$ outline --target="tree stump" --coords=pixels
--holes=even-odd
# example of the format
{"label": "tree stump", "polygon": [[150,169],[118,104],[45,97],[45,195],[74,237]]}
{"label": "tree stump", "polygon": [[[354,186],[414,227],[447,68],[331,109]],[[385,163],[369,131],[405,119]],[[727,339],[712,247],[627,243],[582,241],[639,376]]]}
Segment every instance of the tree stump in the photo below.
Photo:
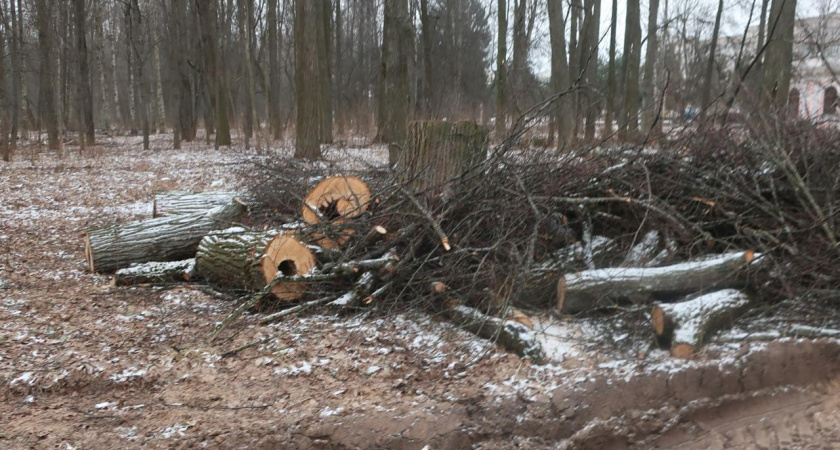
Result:
{"label": "tree stump", "polygon": [[408,127],[408,137],[400,153],[396,168],[402,181],[414,192],[430,199],[443,197],[444,200],[451,197],[454,193],[456,181],[470,169],[486,159],[487,155],[487,141],[489,129],[471,122],[421,121],[412,121]]}
{"label": "tree stump", "polygon": [[[200,242],[196,257],[196,272],[212,284],[223,287],[253,291],[261,290],[275,279],[279,273],[285,276],[303,276],[309,274],[316,264],[315,258],[310,250],[291,235],[283,232],[253,232],[240,228],[233,228],[206,236]],[[291,282],[281,282],[272,287],[271,293],[278,299],[288,301],[300,298],[307,289],[303,284]]]}
{"label": "tree stump", "polygon": [[205,211],[192,214],[155,218],[120,224],[87,232],[85,239],[85,254],[89,269],[94,272],[109,272],[135,264],[153,261],[176,261],[194,257],[201,238],[215,231],[229,227],[232,223],[240,221],[247,215],[247,207],[239,201],[233,201],[228,204]]}

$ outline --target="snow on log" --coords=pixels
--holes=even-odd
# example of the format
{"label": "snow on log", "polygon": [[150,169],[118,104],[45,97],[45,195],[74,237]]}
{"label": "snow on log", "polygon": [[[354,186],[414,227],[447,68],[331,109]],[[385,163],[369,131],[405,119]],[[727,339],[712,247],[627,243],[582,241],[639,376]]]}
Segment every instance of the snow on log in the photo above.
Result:
{"label": "snow on log", "polygon": [[[242,228],[232,228],[205,236],[199,244],[196,259],[196,272],[212,284],[228,288],[259,291],[277,278],[278,274],[288,277],[306,276],[316,265],[315,258],[311,250],[294,238],[291,233],[271,231],[248,231]],[[271,293],[278,299],[289,301],[300,298],[307,289],[304,284],[292,282],[280,282],[271,287]]]}
{"label": "snow on log", "polygon": [[599,260],[615,248],[614,240],[601,236],[596,235],[589,240],[569,245],[547,257],[533,268],[526,274],[524,282],[514,302],[518,305],[526,305],[536,307],[549,307],[557,301],[558,295],[557,289],[558,285],[557,280],[561,278],[565,272],[586,266],[588,261]]}
{"label": "snow on log", "polygon": [[94,272],[109,272],[135,264],[153,261],[176,261],[194,257],[201,238],[214,231],[226,228],[247,216],[247,207],[240,201],[234,200],[225,205],[214,208],[204,212],[174,216],[148,219],[125,223],[90,231],[85,235],[85,254],[89,269]]}
{"label": "snow on log", "polygon": [[153,203],[153,217],[160,217],[204,212],[210,209],[230,203],[234,198],[247,199],[248,195],[238,192],[225,191],[205,192],[196,193],[185,191],[164,191],[155,193]]}
{"label": "snow on log", "polygon": [[751,267],[755,265],[754,260],[760,260],[760,255],[750,251],[725,254],[714,258],[688,262],[657,268],[613,268],[585,271],[573,274],[567,274],[559,279],[557,287],[557,307],[562,312],[574,314],[590,310],[614,306],[620,301],[646,299],[653,297],[667,297],[687,294],[703,290],[739,287],[745,283],[744,273]]}
{"label": "snow on log", "polygon": [[537,364],[542,364],[546,358],[544,349],[534,334],[527,326],[515,321],[507,321],[487,315],[475,309],[461,305],[448,309],[446,313],[450,320],[458,326],[480,337],[494,342],[500,345],[508,351],[516,354],[524,359],[528,359]]}
{"label": "snow on log", "polygon": [[115,272],[112,282],[114,286],[126,286],[140,284],[150,284],[192,281],[196,278],[195,263],[195,259],[188,259],[183,261],[161,262],[151,262],[140,264],[133,264],[127,268],[120,269]]}
{"label": "snow on log", "polygon": [[682,358],[689,358],[693,356],[711,334],[729,325],[744,312],[749,304],[749,299],[747,295],[735,289],[725,289],[700,296],[680,303],[664,304],[658,304],[653,307],[651,319],[659,343],[670,346],[671,356]]}
{"label": "snow on log", "polygon": [[649,267],[651,262],[657,257],[660,238],[659,231],[653,230],[645,234],[639,242],[631,248],[621,265],[623,267]]}

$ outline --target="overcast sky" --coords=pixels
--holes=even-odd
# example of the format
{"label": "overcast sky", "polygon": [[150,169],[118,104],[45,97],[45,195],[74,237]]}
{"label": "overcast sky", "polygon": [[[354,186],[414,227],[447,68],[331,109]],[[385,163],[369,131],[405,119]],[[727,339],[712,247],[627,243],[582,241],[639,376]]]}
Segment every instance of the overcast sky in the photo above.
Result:
{"label": "overcast sky", "polygon": [[[669,16],[673,17],[688,6],[695,26],[702,26],[707,36],[711,34],[717,6],[717,0],[660,0],[660,22],[664,19],[666,3],[669,9]],[[724,12],[722,17],[721,32],[725,35],[741,35],[749,19],[751,7],[753,10],[752,24],[757,25],[762,0],[724,0]],[[550,54],[548,28],[545,12],[541,11],[541,18],[536,25],[534,33],[534,45],[531,56],[531,63],[538,75],[547,76],[550,69]],[[821,9],[833,11],[840,9],[840,0],[797,0],[797,17],[811,17],[819,14]],[[612,0],[601,0],[601,32],[604,37],[599,50],[605,57],[609,47],[609,24],[610,26]],[[626,0],[618,0],[617,48],[621,48],[623,43],[624,23],[624,16],[626,8]],[[643,39],[646,32],[648,12],[648,0],[641,0],[642,29]],[[496,30],[496,1],[493,0],[490,7],[491,26]],[[512,2],[508,1],[509,13],[512,17]],[[564,2],[564,14],[568,14],[567,2]],[[513,26],[511,17],[508,26]],[[513,50],[510,43],[509,51]]]}

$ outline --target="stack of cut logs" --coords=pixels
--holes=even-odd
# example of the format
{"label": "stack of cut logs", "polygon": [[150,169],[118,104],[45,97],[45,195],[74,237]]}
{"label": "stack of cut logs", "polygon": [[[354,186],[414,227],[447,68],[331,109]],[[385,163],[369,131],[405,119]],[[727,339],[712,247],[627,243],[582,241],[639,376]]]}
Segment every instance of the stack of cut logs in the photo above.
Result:
{"label": "stack of cut logs", "polygon": [[[274,230],[260,231],[247,228],[250,213],[263,207],[250,196],[235,192],[164,192],[155,195],[152,218],[90,231],[85,237],[85,254],[90,271],[113,274],[115,285],[201,281],[218,288],[249,293],[216,333],[245,310],[271,297],[287,302],[304,301],[261,319],[264,324],[317,304],[349,309],[375,303],[390,292],[419,291],[423,287],[404,285],[415,281],[407,262],[420,259],[415,253],[420,246],[398,245],[399,235],[410,234],[420,227],[388,231],[365,211],[374,203],[369,187],[360,177],[339,175],[321,179],[302,200],[301,222],[283,225]],[[494,317],[465,305],[443,281],[433,281],[427,290],[440,301],[446,316],[463,328],[485,338],[494,340],[509,350],[538,363],[546,357],[528,317],[510,306],[555,303],[562,313],[573,314],[637,303],[654,304],[652,319],[656,339],[678,357],[693,356],[710,334],[738,316],[750,304],[747,295],[736,289],[745,287],[751,268],[764,259],[750,251],[725,254],[663,267],[672,252],[658,251],[659,236],[654,231],[645,236],[633,247],[620,267],[596,269],[597,254],[614,252],[613,240],[587,232],[583,241],[561,248],[557,255],[529,268],[512,304],[491,310],[503,318]],[[425,121],[409,125],[409,137],[397,163],[396,189],[414,210],[410,217],[426,222],[439,240],[441,251],[451,254],[465,251],[449,238],[425,205],[461,194],[478,177],[465,175],[487,157],[487,130],[474,124]],[[347,252],[351,244],[364,252]],[[449,182],[461,178],[459,185]]]}

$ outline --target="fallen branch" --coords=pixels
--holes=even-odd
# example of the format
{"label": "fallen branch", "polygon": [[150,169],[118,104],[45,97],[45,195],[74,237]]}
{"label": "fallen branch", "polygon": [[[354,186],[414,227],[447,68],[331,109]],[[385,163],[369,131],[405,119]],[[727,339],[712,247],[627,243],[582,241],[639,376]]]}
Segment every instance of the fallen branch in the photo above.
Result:
{"label": "fallen branch", "polygon": [[192,281],[196,279],[198,275],[195,269],[195,259],[186,259],[188,260],[169,262],[152,262],[141,264],[134,264],[126,268],[121,269],[115,272],[112,282],[114,286],[126,286],[140,284],[155,284],[177,282]]}
{"label": "fallen branch", "polygon": [[458,305],[446,310],[445,314],[456,325],[478,336],[491,341],[500,345],[508,351],[516,354],[524,359],[528,359],[537,364],[542,364],[546,358],[545,352],[540,343],[528,327],[516,321],[507,321],[487,315],[475,309],[462,305]]}

